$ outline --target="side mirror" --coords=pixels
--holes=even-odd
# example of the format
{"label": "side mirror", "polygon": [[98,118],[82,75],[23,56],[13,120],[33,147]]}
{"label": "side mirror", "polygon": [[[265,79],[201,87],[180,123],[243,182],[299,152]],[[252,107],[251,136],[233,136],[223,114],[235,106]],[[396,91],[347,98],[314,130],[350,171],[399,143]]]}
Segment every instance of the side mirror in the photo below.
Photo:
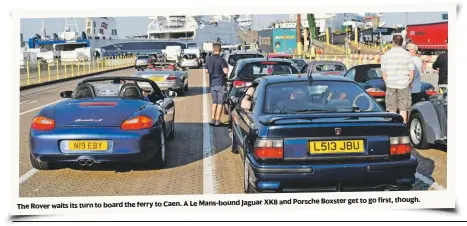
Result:
{"label": "side mirror", "polygon": [[73,91],[64,91],[60,93],[60,97],[65,98],[71,98],[73,93]]}
{"label": "side mirror", "polygon": [[177,93],[171,90],[169,90],[167,94],[168,94],[169,97],[176,97],[177,95]]}

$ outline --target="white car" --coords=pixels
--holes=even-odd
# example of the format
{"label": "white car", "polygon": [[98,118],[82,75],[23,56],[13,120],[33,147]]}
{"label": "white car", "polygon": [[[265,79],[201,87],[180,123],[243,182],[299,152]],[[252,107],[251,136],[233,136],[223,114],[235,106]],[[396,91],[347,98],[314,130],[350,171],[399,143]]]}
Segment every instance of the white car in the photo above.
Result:
{"label": "white car", "polygon": [[197,56],[196,54],[184,54],[181,61],[180,66],[185,68],[198,68],[201,66],[200,61]]}

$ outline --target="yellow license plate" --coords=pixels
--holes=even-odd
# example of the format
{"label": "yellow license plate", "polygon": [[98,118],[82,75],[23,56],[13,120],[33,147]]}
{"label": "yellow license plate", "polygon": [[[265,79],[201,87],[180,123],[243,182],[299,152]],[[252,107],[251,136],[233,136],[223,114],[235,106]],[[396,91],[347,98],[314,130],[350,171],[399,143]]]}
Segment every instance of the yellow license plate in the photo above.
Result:
{"label": "yellow license plate", "polygon": [[163,77],[154,77],[156,78],[152,78],[150,79],[156,82],[160,82],[165,81],[165,78]]}
{"label": "yellow license plate", "polygon": [[76,150],[95,151],[107,151],[108,147],[108,141],[102,140],[80,140],[72,141],[74,140],[70,141],[69,142],[69,150]]}
{"label": "yellow license plate", "polygon": [[360,153],[364,152],[364,144],[363,140],[337,140],[335,141],[313,141],[309,143],[309,146],[310,154],[324,154],[345,153]]}

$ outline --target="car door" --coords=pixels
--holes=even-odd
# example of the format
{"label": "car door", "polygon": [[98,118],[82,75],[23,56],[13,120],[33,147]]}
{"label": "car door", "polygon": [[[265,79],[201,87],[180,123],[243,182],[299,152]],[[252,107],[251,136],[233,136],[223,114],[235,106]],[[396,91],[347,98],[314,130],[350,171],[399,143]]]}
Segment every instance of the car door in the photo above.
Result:
{"label": "car door", "polygon": [[[250,87],[245,94],[239,101],[240,101],[235,110],[235,113],[233,117],[233,121],[232,128],[234,132],[235,132],[242,147],[244,147],[245,138],[247,137],[250,131],[251,126],[253,122],[254,114],[254,109],[255,99],[257,95],[256,92],[256,87]],[[241,102],[244,101],[246,97],[247,98],[248,98],[246,94],[247,94],[250,89],[253,90],[253,96],[250,101],[251,103],[250,107],[246,108],[245,109],[245,105]],[[244,153],[241,154],[244,155]]]}
{"label": "car door", "polygon": [[166,135],[167,135],[172,127],[172,125],[174,122],[174,112],[175,108],[173,99],[166,94],[166,93],[159,91],[157,91],[157,96],[163,97],[161,98],[154,103],[159,106],[163,113],[164,117]]}

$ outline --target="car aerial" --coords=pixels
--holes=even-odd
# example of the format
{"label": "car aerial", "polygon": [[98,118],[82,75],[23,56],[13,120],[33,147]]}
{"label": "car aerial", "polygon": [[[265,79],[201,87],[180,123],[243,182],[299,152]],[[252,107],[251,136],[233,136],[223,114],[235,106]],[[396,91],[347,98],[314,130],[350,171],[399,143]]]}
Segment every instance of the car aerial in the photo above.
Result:
{"label": "car aerial", "polygon": [[138,55],[135,60],[135,69],[139,70],[138,71],[146,69],[148,66],[149,65],[153,62],[150,56],[148,55]]}
{"label": "car aerial", "polygon": [[201,63],[196,54],[188,53],[190,54],[184,54],[182,57],[181,64],[180,62],[181,67],[188,68],[199,68],[201,65]]}
{"label": "car aerial", "polygon": [[317,60],[313,60],[311,61],[301,68],[300,72],[306,74],[311,75],[309,74],[318,75],[331,75],[342,76],[347,70],[347,68],[344,63],[343,63],[339,61]]}
{"label": "car aerial", "polygon": [[448,107],[447,92],[442,94],[436,94],[431,96],[425,101],[421,101],[413,105],[409,113],[409,128],[411,141],[414,147],[421,149],[428,148],[430,144],[436,144],[447,145],[447,109]]}
{"label": "car aerial", "polygon": [[223,57],[226,61],[228,65],[229,70],[228,75],[231,75],[232,71],[236,64],[238,60],[252,58],[264,58],[264,55],[258,52],[259,51],[249,50],[234,50],[236,51],[223,52],[225,53]]}
{"label": "car aerial", "polygon": [[224,106],[224,113],[229,115],[229,120],[228,125],[230,129],[231,125],[231,117],[230,113],[233,109],[235,107],[235,103],[229,100],[241,97],[244,93],[247,87],[251,85],[252,81],[259,77],[267,75],[288,74],[298,74],[299,72],[295,65],[292,61],[284,59],[276,58],[250,58],[248,59],[244,59],[237,61],[236,65],[233,70],[228,79],[227,86],[227,102]]}
{"label": "car aerial", "polygon": [[175,91],[179,95],[183,95],[189,88],[188,79],[189,81],[188,71],[183,70],[174,63],[161,63],[155,64],[154,68],[143,71],[139,71],[133,76],[137,77],[146,78],[151,80],[157,83],[158,87],[162,90],[171,90]]}
{"label": "car aerial", "polygon": [[[137,162],[152,161],[160,167],[164,164],[166,154],[165,140],[174,138],[174,128],[175,107],[173,97],[177,96],[174,91],[162,92],[155,82],[148,79],[129,77],[99,77],[82,80],[73,91],[65,91],[60,93],[61,97],[66,99],[56,104],[45,107],[33,118],[30,131],[30,159],[33,167],[40,170],[53,169],[61,163],[78,163],[82,166],[90,166],[95,163],[114,162]],[[150,88],[142,89],[139,85],[148,83]]]}
{"label": "car aerial", "polygon": [[232,151],[240,154],[244,164],[244,189],[246,193],[258,192],[343,191],[368,190],[410,190],[415,180],[415,173],[418,162],[411,154],[412,149],[407,128],[400,115],[384,111],[364,89],[356,83],[339,76],[316,76],[274,75],[260,77],[253,82],[232,113]]}
{"label": "car aerial", "polygon": [[301,70],[307,63],[305,60],[301,59],[291,59],[295,64],[299,70],[300,72]]}
{"label": "car aerial", "polygon": [[[385,104],[386,88],[384,81],[382,78],[381,65],[379,64],[364,64],[350,68],[343,76],[358,83],[372,96],[373,96],[378,103],[385,108]],[[425,82],[421,82],[421,91],[425,94],[422,100],[426,100],[428,97],[437,93],[435,88],[432,84]]]}

